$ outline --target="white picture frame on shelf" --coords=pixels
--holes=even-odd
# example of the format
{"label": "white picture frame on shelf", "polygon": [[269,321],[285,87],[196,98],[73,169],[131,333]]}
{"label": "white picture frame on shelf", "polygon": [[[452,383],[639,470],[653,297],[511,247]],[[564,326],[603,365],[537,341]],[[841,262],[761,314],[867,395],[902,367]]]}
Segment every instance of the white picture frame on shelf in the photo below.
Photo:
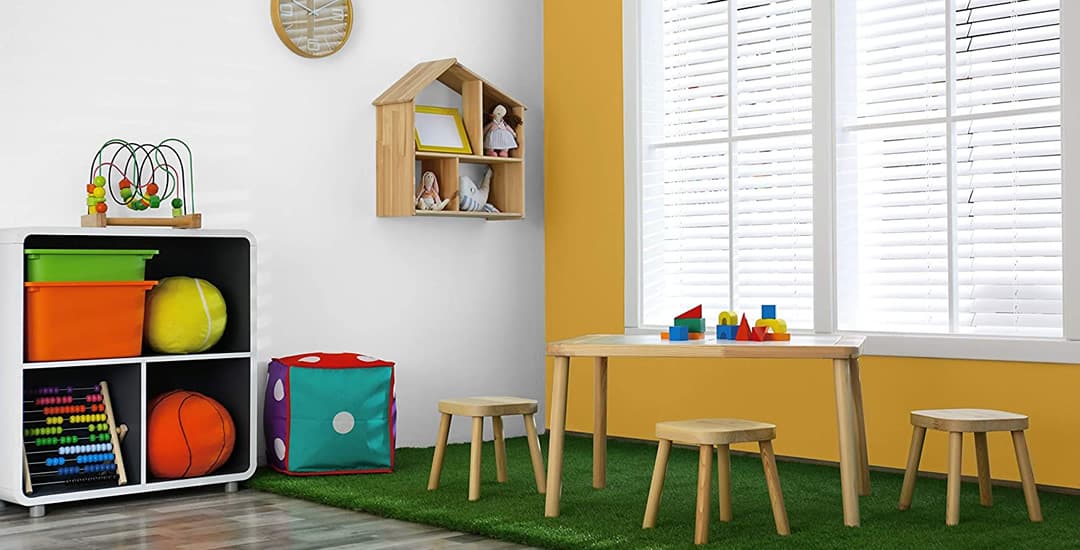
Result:
{"label": "white picture frame on shelf", "polygon": [[444,107],[428,106],[416,106],[414,119],[416,150],[421,151],[463,154],[471,155],[472,151],[461,116],[457,109]]}

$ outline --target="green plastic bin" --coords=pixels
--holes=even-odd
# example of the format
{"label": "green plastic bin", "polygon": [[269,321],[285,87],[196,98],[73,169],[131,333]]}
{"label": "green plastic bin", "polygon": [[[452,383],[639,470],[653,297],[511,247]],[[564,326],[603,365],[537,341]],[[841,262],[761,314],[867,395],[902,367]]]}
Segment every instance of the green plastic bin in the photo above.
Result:
{"label": "green plastic bin", "polygon": [[158,254],[159,250],[117,250],[95,249],[26,249],[26,282],[107,282],[140,281],[145,279],[145,262]]}

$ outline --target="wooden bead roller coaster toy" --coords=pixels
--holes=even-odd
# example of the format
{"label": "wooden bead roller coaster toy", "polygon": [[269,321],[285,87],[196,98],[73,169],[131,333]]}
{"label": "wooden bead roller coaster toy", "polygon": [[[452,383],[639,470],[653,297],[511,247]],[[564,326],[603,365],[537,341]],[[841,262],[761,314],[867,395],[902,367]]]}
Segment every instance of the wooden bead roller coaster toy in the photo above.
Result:
{"label": "wooden bead roller coaster toy", "polygon": [[91,387],[45,386],[29,389],[25,394],[23,403],[24,443],[24,491],[28,496],[37,488],[60,485],[71,487],[101,485],[126,485],[127,479],[120,444],[127,432],[127,427],[116,423],[107,382],[102,381]]}
{"label": "wooden bead roller coaster toy", "polygon": [[[201,227],[201,214],[194,212],[193,166],[190,148],[181,139],[169,138],[156,145],[131,143],[120,139],[109,140],[97,151],[91,164],[89,181],[86,185],[86,197],[87,214],[81,217],[81,227],[134,226],[159,226],[196,229]],[[172,209],[172,217],[124,217],[107,215],[110,202],[118,208],[123,207],[135,212],[158,208],[164,204]]]}

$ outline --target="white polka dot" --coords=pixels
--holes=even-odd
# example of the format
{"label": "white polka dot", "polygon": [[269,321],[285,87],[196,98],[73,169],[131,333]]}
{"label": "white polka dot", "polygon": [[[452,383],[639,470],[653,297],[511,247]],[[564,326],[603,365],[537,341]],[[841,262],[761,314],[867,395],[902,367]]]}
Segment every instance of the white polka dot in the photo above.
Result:
{"label": "white polka dot", "polygon": [[273,393],[274,399],[281,402],[285,395],[282,379],[278,379],[274,384]]}
{"label": "white polka dot", "polygon": [[279,461],[283,461],[285,457],[286,448],[283,440],[279,438],[275,438],[273,442],[274,450],[277,457]]}
{"label": "white polka dot", "polygon": [[332,421],[332,426],[335,432],[344,435],[349,433],[353,430],[355,422],[353,415],[343,410],[335,415]]}
{"label": "white polka dot", "polygon": [[321,359],[320,357],[316,356],[308,356],[298,359],[298,361],[308,363],[318,363]]}

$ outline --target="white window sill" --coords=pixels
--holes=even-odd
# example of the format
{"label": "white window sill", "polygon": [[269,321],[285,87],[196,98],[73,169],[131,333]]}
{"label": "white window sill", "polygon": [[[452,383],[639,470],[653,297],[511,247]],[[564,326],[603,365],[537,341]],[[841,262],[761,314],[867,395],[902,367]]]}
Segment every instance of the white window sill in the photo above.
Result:
{"label": "white window sill", "polygon": [[[928,335],[842,331],[837,334],[858,334],[867,337],[862,351],[862,355],[950,359],[1026,362],[1061,363],[1080,363],[1080,341],[1071,341],[1063,339],[1016,338],[955,335]],[[625,334],[658,334],[667,327],[625,327]],[[813,334],[808,331],[792,331],[793,334]],[[715,338],[715,332],[710,330],[706,338]]]}

